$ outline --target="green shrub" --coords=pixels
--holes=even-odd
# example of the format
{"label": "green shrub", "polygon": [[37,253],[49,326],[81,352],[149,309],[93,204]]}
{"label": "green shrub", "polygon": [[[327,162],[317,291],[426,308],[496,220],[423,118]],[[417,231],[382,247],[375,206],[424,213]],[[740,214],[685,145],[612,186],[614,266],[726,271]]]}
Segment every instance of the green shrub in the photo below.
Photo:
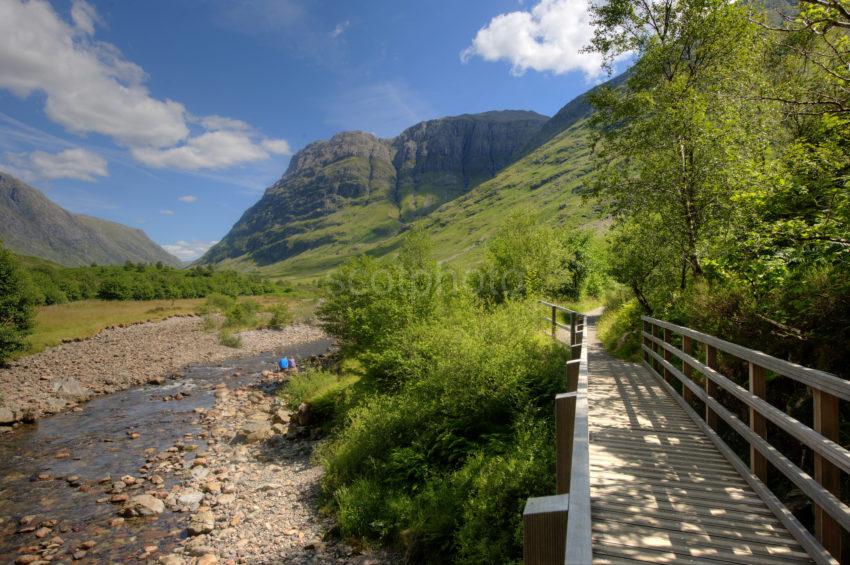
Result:
{"label": "green shrub", "polygon": [[225,326],[233,328],[240,327],[254,327],[257,323],[257,319],[256,314],[260,311],[260,306],[256,301],[250,300],[243,300],[235,304],[225,312]]}
{"label": "green shrub", "polygon": [[[346,535],[404,544],[412,559],[437,562],[460,551],[459,533],[466,523],[464,509],[470,497],[468,480],[454,475],[479,457],[501,456],[515,465],[517,442],[531,443],[528,438],[551,426],[551,399],[562,386],[565,349],[540,336],[532,304],[508,304],[489,313],[470,303],[459,303],[438,319],[426,319],[405,329],[405,338],[389,342],[381,355],[366,356],[367,379],[376,379],[374,363],[379,363],[380,375],[393,374],[403,376],[390,387],[379,384],[375,390],[387,392],[371,395],[347,413],[347,425],[334,440],[322,448],[321,455],[327,471],[324,481]],[[482,532],[481,547],[491,542],[510,547],[509,555],[518,555],[520,548],[511,532],[507,542],[503,531]],[[528,480],[512,491],[509,512],[513,512],[520,498],[541,494],[531,490],[538,483]],[[551,459],[532,459],[525,476],[552,476]],[[479,496],[496,496],[495,490],[481,486]],[[504,500],[492,500],[493,507],[503,507]],[[529,419],[546,423],[536,427],[527,423]],[[469,510],[470,520],[484,510]],[[453,507],[445,505],[454,499]]]}
{"label": "green shrub", "polygon": [[271,317],[268,323],[268,328],[279,330],[291,324],[294,318],[286,304],[282,303],[274,306],[271,310]]}
{"label": "green shrub", "polygon": [[637,300],[633,298],[625,291],[620,291],[611,294],[607,297],[605,310],[597,325],[597,334],[599,339],[609,353],[624,359],[638,361],[641,357],[641,317],[643,310]]}
{"label": "green shrub", "polygon": [[204,305],[208,311],[213,311],[224,312],[233,307],[236,303],[236,298],[234,297],[218,293],[214,293],[207,296]]}
{"label": "green shrub", "polygon": [[34,309],[35,299],[34,293],[26,273],[22,269],[16,257],[0,245],[0,364],[5,363],[13,353],[23,350],[26,346],[26,336],[31,333],[35,313]]}
{"label": "green shrub", "polygon": [[242,345],[241,337],[227,330],[221,330],[219,334],[219,343],[224,346],[232,348],[240,348]]}

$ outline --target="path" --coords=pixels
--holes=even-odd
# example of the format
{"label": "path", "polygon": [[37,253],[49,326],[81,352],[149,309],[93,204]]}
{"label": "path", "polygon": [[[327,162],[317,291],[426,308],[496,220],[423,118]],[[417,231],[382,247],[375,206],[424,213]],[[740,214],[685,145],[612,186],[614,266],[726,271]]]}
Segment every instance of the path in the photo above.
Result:
{"label": "path", "polygon": [[589,381],[590,465],[594,563],[654,562],[661,563],[722,562],[727,563],[799,563],[812,561],[791,535],[682,409],[642,365],[616,360],[605,352],[596,338],[595,318],[590,318],[587,330]]}

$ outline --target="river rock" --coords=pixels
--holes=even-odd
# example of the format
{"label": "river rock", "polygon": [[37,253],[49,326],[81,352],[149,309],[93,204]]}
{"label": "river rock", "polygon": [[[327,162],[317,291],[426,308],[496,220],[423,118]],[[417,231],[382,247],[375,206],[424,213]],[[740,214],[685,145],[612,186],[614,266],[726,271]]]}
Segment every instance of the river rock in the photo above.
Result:
{"label": "river rock", "polygon": [[195,510],[204,497],[203,493],[193,489],[186,489],[178,498],[178,502],[182,505],[187,506]]}
{"label": "river rock", "polygon": [[217,556],[213,554],[207,554],[200,557],[197,562],[197,565],[218,565],[219,561]]}
{"label": "river rock", "polygon": [[163,501],[150,495],[139,495],[133,497],[126,502],[122,509],[121,513],[125,516],[131,517],[140,516],[149,516],[162,513],[165,509]]}
{"label": "river rock", "polygon": [[268,419],[250,419],[242,425],[241,432],[246,443],[252,443],[264,440],[270,438],[273,434],[272,428]]}
{"label": "river rock", "polygon": [[0,425],[6,425],[14,423],[16,420],[15,415],[11,409],[6,407],[0,407]]}
{"label": "river rock", "polygon": [[66,377],[60,379],[54,380],[51,387],[53,392],[63,397],[77,399],[85,399],[91,397],[91,391],[87,388],[82,386],[80,382],[73,378]]}
{"label": "river rock", "polygon": [[165,556],[160,557],[159,562],[163,565],[184,565],[185,562],[183,558],[174,554],[170,554]]}
{"label": "river rock", "polygon": [[192,516],[188,528],[188,534],[194,536],[209,533],[213,531],[215,523],[215,519],[213,513],[207,510],[206,511],[202,511]]}

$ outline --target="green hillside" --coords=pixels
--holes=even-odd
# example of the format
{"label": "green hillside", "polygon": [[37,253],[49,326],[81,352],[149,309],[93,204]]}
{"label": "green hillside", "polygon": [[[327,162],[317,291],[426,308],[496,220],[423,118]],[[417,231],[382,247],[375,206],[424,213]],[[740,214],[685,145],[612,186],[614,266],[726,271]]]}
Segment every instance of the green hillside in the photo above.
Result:
{"label": "green hillside", "polygon": [[[528,207],[539,213],[544,221],[550,224],[601,230],[604,222],[580,196],[590,169],[590,130],[584,117],[546,143],[465,194],[444,204],[436,210],[418,221],[433,237],[437,258],[455,266],[473,265],[480,259],[484,242],[489,239],[504,217],[517,208]],[[298,240],[304,243],[305,250],[283,261],[260,267],[248,259],[225,260],[220,265],[241,270],[257,270],[267,275],[306,282],[321,276],[347,259],[363,253],[379,256],[391,253],[399,246],[404,227],[398,221],[398,209],[388,201],[361,206],[348,206],[316,222],[313,229],[300,236]],[[344,232],[347,238],[335,239]]]}

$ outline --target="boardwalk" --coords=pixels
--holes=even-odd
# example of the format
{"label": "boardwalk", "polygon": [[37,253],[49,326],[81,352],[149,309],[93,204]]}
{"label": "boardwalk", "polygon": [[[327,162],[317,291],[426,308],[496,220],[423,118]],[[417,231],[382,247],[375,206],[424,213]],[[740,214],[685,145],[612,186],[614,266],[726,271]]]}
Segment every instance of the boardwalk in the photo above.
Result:
{"label": "boardwalk", "polygon": [[588,346],[588,387],[590,446],[591,506],[594,563],[621,563],[638,562],[671,563],[717,562],[730,563],[798,563],[811,562],[809,557],[774,515],[653,376],[642,365],[616,360],[603,351],[595,336],[595,325],[590,318],[585,342]]}

